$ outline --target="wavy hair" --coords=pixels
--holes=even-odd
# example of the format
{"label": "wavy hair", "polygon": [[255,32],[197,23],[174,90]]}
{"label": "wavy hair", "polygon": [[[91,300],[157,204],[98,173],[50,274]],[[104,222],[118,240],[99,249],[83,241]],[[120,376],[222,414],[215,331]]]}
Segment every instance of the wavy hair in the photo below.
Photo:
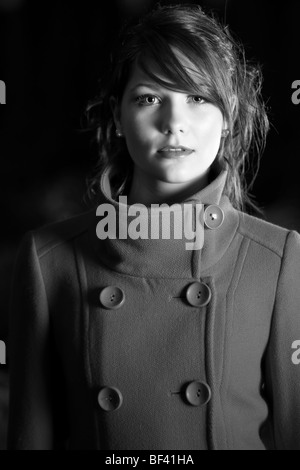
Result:
{"label": "wavy hair", "polygon": [[[261,96],[262,76],[260,68],[246,61],[243,46],[233,39],[228,29],[212,16],[207,15],[199,5],[181,5],[163,6],[159,5],[138,20],[131,20],[123,26],[117,39],[112,48],[110,66],[100,82],[100,91],[98,96],[88,104],[86,112],[89,128],[94,130],[97,150],[97,162],[88,182],[88,193],[90,197],[96,196],[100,188],[100,178],[103,171],[110,169],[112,192],[115,198],[130,187],[133,170],[133,163],[126,146],[125,139],[116,138],[113,116],[110,104],[111,96],[120,104],[134,63],[138,64],[149,76],[161,85],[170,89],[200,94],[208,101],[218,106],[226,120],[229,132],[227,136],[222,138],[216,158],[228,172],[224,191],[236,209],[246,211],[257,209],[249,194],[259,167],[259,159],[264,148],[269,125],[265,107]],[[149,59],[154,60],[166,79],[164,80],[154,74],[149,67]],[[188,58],[194,65],[192,72],[180,61],[180,54]],[[246,176],[250,170],[252,174],[252,181],[247,185]]]}

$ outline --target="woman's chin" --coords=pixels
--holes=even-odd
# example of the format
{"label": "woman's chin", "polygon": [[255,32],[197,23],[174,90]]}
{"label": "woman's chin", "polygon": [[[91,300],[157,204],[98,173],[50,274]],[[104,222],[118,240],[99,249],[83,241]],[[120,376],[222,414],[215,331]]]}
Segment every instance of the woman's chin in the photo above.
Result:
{"label": "woman's chin", "polygon": [[198,173],[189,169],[189,171],[185,171],[182,169],[172,169],[172,171],[164,171],[160,172],[159,179],[167,183],[174,184],[178,184],[187,185],[192,184],[197,181],[200,181],[206,178],[208,170],[203,171]]}

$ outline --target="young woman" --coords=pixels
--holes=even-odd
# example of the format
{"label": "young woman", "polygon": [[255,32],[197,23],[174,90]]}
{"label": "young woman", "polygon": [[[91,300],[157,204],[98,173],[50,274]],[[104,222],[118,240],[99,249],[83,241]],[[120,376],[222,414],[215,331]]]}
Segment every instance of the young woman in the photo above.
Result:
{"label": "young woman", "polygon": [[[91,182],[90,190],[96,197],[96,207],[84,215],[27,234],[22,245],[15,272],[10,345],[10,411],[8,445],[10,449],[105,449],[112,450],[283,449],[300,449],[300,368],[293,359],[294,348],[300,338],[300,239],[298,234],[270,224],[245,212],[251,204],[245,188],[244,173],[247,162],[263,144],[269,123],[260,97],[261,76],[256,69],[249,67],[227,31],[197,6],[160,7],[122,31],[101,96],[91,107],[97,110],[97,140],[99,147],[99,165]],[[199,239],[178,235],[178,227],[183,221]],[[158,223],[170,223],[168,235]]]}

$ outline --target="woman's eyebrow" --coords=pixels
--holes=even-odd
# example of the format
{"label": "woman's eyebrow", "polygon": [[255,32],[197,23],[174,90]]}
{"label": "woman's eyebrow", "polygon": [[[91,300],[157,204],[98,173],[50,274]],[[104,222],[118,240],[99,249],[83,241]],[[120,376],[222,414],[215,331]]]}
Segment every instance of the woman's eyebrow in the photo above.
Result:
{"label": "woman's eyebrow", "polygon": [[130,92],[134,91],[136,88],[143,87],[153,88],[158,89],[160,88],[159,85],[155,84],[155,82],[151,83],[139,83],[133,86],[130,90]]}

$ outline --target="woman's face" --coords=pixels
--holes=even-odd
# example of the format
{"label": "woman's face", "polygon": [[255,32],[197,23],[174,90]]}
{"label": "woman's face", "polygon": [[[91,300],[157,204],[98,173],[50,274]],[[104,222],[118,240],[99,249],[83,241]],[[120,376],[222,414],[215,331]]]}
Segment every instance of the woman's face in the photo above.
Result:
{"label": "woman's face", "polygon": [[[121,130],[126,140],[128,150],[141,180],[148,184],[155,180],[168,183],[192,183],[206,176],[211,165],[215,159],[220,145],[221,133],[225,125],[221,111],[217,106],[206,101],[200,96],[171,90],[160,85],[151,79],[139,66],[135,64],[124,92],[119,110],[114,113],[116,126]],[[155,64],[151,67],[155,74],[164,78]]]}

